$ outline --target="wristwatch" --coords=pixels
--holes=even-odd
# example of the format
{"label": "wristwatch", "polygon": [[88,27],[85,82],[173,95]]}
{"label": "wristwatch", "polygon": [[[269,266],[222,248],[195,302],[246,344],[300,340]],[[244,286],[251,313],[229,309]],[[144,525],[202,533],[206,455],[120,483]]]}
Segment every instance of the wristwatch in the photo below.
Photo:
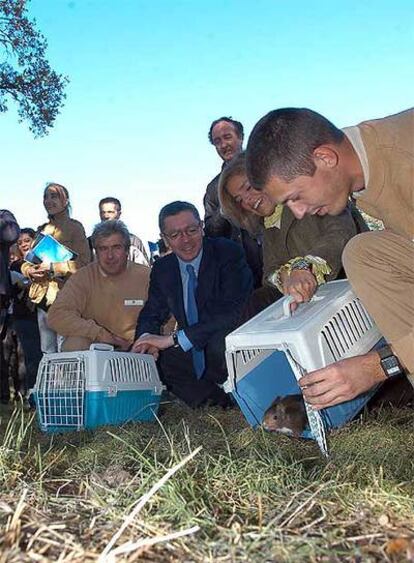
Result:
{"label": "wristwatch", "polygon": [[178,347],[179,347],[178,335],[178,331],[174,331],[171,335],[173,340],[173,347],[177,348]]}
{"label": "wristwatch", "polygon": [[388,377],[392,377],[403,373],[403,369],[402,369],[397,357],[393,353],[392,348],[391,350],[390,346],[385,346],[377,350],[380,357],[381,366],[387,378]]}

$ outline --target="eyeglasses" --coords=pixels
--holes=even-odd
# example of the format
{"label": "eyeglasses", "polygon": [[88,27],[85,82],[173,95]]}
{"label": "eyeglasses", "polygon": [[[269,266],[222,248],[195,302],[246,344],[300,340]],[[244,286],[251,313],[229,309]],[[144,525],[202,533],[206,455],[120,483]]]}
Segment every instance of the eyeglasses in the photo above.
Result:
{"label": "eyeglasses", "polygon": [[199,232],[202,226],[202,225],[201,221],[199,224],[195,225],[191,225],[185,229],[181,230],[174,231],[170,233],[163,233],[165,237],[172,241],[178,240],[180,238],[184,236],[191,237],[192,237],[196,236]]}

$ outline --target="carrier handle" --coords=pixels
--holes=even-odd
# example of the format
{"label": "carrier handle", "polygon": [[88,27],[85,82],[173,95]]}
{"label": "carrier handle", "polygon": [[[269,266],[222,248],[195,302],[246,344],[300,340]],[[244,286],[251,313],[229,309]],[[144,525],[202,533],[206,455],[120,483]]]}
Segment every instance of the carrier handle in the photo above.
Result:
{"label": "carrier handle", "polygon": [[[292,316],[292,312],[290,306],[290,305],[294,300],[294,298],[290,295],[288,295],[283,298],[283,308],[284,318],[289,318]],[[319,301],[324,299],[324,297],[320,295],[319,296],[315,293],[310,300],[309,303]],[[303,304],[299,303],[298,302],[298,307]]]}
{"label": "carrier handle", "polygon": [[105,343],[101,343],[97,342],[99,343],[92,343],[90,346],[89,350],[106,351],[112,351],[114,350],[114,346],[110,344]]}
{"label": "carrier handle", "polygon": [[292,315],[290,305],[294,300],[293,296],[289,295],[288,295],[283,298],[283,308],[284,318],[290,318]]}

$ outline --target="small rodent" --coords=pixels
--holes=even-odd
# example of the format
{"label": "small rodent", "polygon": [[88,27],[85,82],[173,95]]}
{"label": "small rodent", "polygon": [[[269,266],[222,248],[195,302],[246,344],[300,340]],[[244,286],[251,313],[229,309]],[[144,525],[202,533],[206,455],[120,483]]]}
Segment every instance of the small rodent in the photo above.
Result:
{"label": "small rodent", "polygon": [[262,423],[263,428],[268,431],[278,431],[296,437],[300,436],[308,423],[306,411],[302,395],[297,394],[281,397],[277,397],[272,404],[267,410],[264,415]]}

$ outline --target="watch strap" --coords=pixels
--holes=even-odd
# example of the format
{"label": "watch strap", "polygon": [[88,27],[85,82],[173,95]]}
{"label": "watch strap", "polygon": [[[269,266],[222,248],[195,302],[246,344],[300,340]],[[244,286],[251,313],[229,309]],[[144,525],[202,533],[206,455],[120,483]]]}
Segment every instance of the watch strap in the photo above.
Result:
{"label": "watch strap", "polygon": [[381,360],[394,355],[392,350],[390,346],[389,345],[385,345],[377,350]]}

